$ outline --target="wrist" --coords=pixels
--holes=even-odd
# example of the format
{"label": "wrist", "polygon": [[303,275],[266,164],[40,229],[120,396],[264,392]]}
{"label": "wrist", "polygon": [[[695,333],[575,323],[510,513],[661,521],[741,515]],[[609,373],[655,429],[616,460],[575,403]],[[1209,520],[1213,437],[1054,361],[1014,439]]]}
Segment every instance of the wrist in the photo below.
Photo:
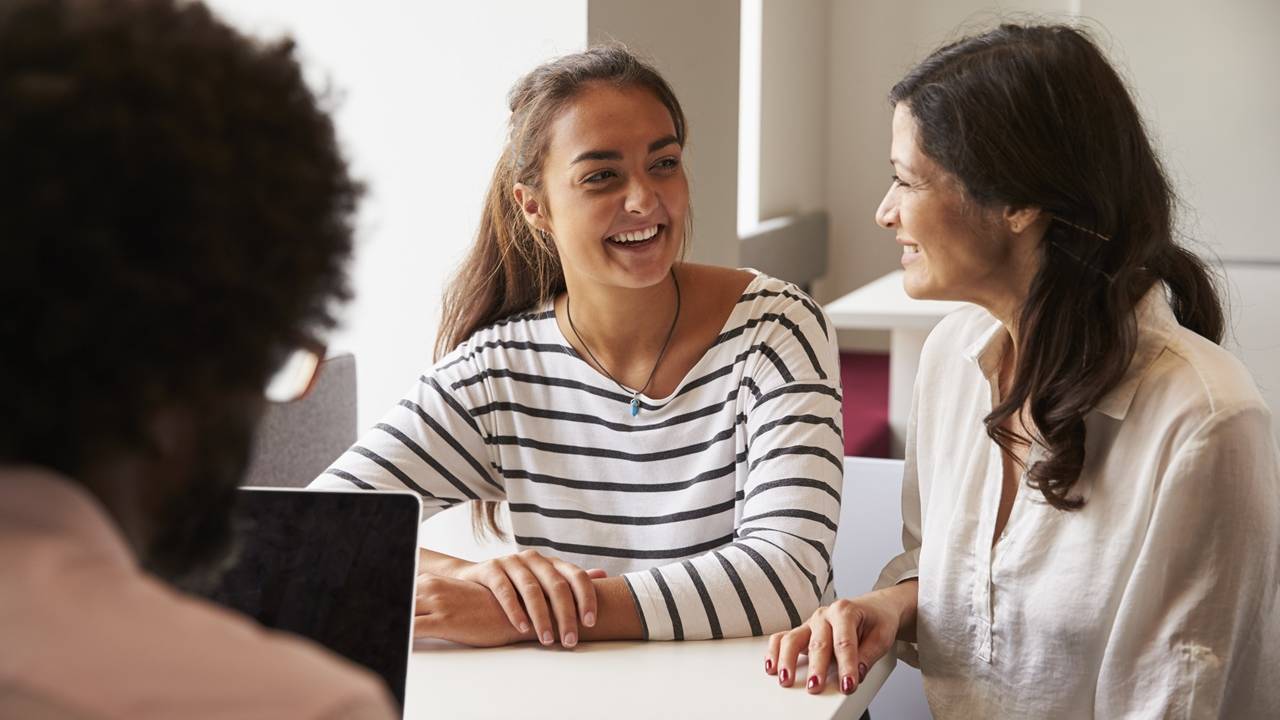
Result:
{"label": "wrist", "polygon": [[915,642],[915,629],[918,604],[918,579],[913,578],[899,583],[882,591],[890,598],[898,616],[898,628],[897,639],[908,642]]}

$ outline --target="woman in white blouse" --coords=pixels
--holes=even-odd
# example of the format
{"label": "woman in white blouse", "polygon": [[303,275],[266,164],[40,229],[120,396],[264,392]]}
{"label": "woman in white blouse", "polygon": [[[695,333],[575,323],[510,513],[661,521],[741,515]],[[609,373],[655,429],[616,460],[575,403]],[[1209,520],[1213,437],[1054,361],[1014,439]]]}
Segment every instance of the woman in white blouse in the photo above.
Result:
{"label": "woman in white blouse", "polygon": [[820,693],[833,666],[840,689],[849,693],[898,638],[899,656],[920,667],[932,712],[939,718],[1280,717],[1280,607],[1280,477],[1270,415],[1245,367],[1218,345],[1225,325],[1218,297],[1202,262],[1174,242],[1174,196],[1124,83],[1091,40],[1072,28],[1004,26],[935,51],[891,90],[893,182],[875,216],[903,247],[906,290],[912,297],[969,301],[976,306],[951,315],[931,334],[922,354],[907,442],[903,495],[904,553],[888,563],[874,592],[821,608],[802,627],[773,635],[765,668],[785,685],[795,682],[797,657],[808,653],[807,686]]}

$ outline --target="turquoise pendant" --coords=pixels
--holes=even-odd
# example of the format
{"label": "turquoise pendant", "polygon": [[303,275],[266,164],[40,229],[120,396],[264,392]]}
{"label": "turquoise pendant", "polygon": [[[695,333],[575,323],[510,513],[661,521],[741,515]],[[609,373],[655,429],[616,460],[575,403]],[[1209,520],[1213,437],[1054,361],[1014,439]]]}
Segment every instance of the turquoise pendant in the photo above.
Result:
{"label": "turquoise pendant", "polygon": [[640,408],[640,401],[636,398],[633,397],[630,404],[630,414],[634,417],[638,415]]}

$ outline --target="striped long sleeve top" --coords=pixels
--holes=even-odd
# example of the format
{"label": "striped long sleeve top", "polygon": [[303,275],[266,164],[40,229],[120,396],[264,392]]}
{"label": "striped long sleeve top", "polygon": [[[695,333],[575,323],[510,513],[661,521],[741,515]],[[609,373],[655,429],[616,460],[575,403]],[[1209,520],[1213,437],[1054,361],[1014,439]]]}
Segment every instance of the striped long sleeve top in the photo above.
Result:
{"label": "striped long sleeve top", "polygon": [[313,487],[408,488],[421,494],[427,514],[467,500],[507,500],[515,543],[626,578],[648,639],[696,639],[759,635],[793,627],[833,596],[830,560],[836,534],[842,479],[841,399],[835,333],[819,307],[793,285],[758,273],[743,293],[715,342],[668,398],[641,397],[640,415],[630,415],[631,397],[582,359],[562,334],[550,305],[501,321],[476,333],[417,380],[400,403],[313,483]]}

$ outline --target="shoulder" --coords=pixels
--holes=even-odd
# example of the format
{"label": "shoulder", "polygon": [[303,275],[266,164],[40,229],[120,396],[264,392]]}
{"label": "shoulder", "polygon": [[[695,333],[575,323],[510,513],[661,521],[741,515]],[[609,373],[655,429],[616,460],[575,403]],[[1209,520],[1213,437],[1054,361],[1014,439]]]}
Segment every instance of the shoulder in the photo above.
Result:
{"label": "shoulder", "polygon": [[533,352],[572,353],[558,331],[554,309],[548,304],[516,313],[477,330],[450,352],[436,362],[432,370],[433,374],[449,377],[473,376],[491,367],[508,367],[510,355]]}
{"label": "shoulder", "polygon": [[266,630],[245,618],[207,602],[183,594],[134,570],[100,570],[96,572],[72,572],[10,638],[26,657],[22,667],[5,671],[5,683],[23,689],[25,695],[50,699],[66,707],[91,709],[107,717],[145,717],[161,708],[165,715],[191,718],[212,707],[224,708],[230,717],[323,717],[347,708],[388,708],[390,702],[376,677],[307,641]]}
{"label": "shoulder", "polygon": [[1171,332],[1166,351],[1157,361],[1172,379],[1184,387],[1195,389],[1193,395],[1205,412],[1214,413],[1266,407],[1253,377],[1241,361],[1228,350],[1184,327],[1178,326]]}
{"label": "shoulder", "polygon": [[1001,326],[1000,322],[986,310],[976,305],[967,305],[946,315],[929,333],[924,344],[920,361],[921,367],[936,367],[941,364],[946,364],[978,350],[992,339],[993,335]]}
{"label": "shoulder", "polygon": [[1241,361],[1226,349],[1186,328],[1176,325],[1169,331],[1165,346],[1143,374],[1133,402],[1135,407],[1146,411],[1146,416],[1163,418],[1165,422],[1175,423],[1190,431],[1195,430],[1198,435],[1213,434],[1226,425],[1237,426],[1244,422],[1255,426],[1268,435],[1271,421],[1270,413],[1251,374]]}
{"label": "shoulder", "polygon": [[732,272],[751,274],[750,282],[743,288],[738,300],[738,308],[748,320],[764,321],[785,319],[784,325],[801,327],[807,336],[816,332],[821,339],[834,341],[834,333],[823,309],[806,293],[795,284],[752,270],[736,270]]}
{"label": "shoulder", "polygon": [[555,325],[555,312],[551,303],[531,308],[513,314],[475,331],[450,354],[480,351],[503,343],[545,340],[554,335]]}

